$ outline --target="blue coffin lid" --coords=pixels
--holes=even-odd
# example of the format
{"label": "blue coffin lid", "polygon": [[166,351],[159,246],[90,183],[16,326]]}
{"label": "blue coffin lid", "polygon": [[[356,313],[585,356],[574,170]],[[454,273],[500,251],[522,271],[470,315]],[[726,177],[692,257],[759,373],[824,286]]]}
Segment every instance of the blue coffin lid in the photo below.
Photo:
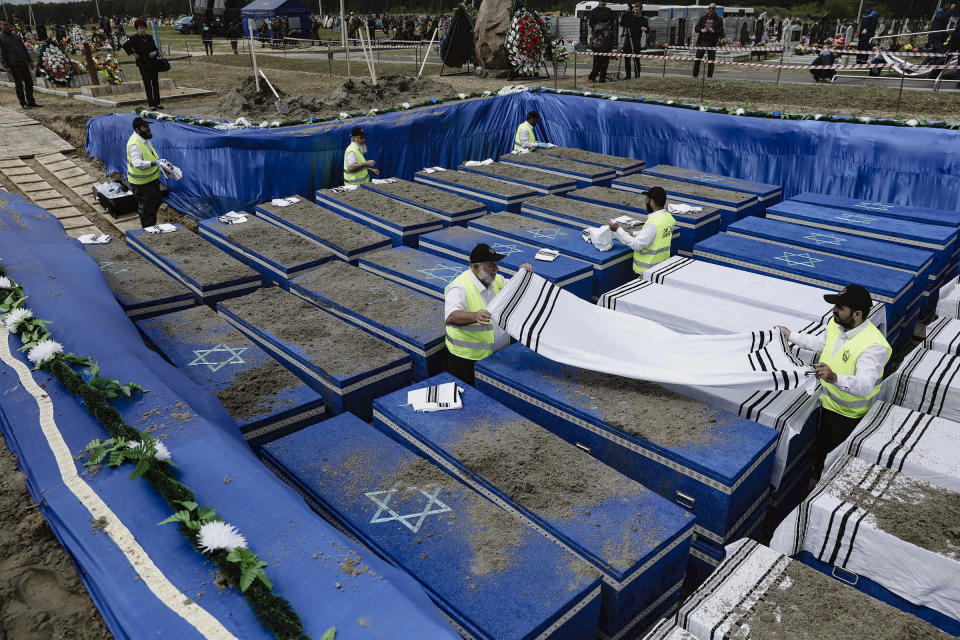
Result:
{"label": "blue coffin lid", "polygon": [[792,197],[788,200],[826,207],[841,209],[863,213],[867,215],[875,215],[917,222],[921,223],[956,227],[960,226],[960,211],[928,208],[901,204],[887,203],[825,195],[808,192],[803,192]]}
{"label": "blue coffin lid", "polygon": [[403,246],[369,253],[358,259],[359,266],[383,276],[399,281],[405,285],[424,292],[429,292],[442,296],[447,285],[468,268],[462,261],[440,257],[434,254]]}
{"label": "blue coffin lid", "polygon": [[[141,255],[120,241],[115,240],[105,245],[84,245],[84,249],[97,263],[109,288],[123,308],[128,311],[140,308],[147,308],[160,304],[194,299],[193,293],[183,284],[160,269]],[[154,283],[168,289],[168,295],[157,297],[148,293],[143,283]]]}
{"label": "blue coffin lid", "polygon": [[680,181],[713,186],[734,191],[738,191],[755,195],[764,199],[781,191],[783,186],[750,181],[738,178],[709,173],[664,164],[660,164],[643,170],[644,174],[656,175]]}
{"label": "blue coffin lid", "polygon": [[[692,183],[681,181],[641,172],[641,173],[616,179],[612,183],[615,187],[619,185],[632,189],[648,189],[658,186],[664,188],[668,195],[675,194],[679,197],[685,197],[726,206],[733,206],[738,209],[755,205],[759,202],[757,195],[733,190],[719,186],[710,188],[717,190],[711,195],[694,195],[689,193]],[[701,187],[706,185],[696,185]]]}
{"label": "blue coffin lid", "polygon": [[[650,213],[646,210],[645,198],[633,192],[599,186],[592,186],[565,193],[563,197],[621,210],[626,213],[639,214],[645,217]],[[696,211],[683,214],[672,214],[680,226],[698,227],[721,215],[718,209],[707,206],[701,206],[702,211]],[[524,202],[524,206],[538,207],[542,199],[538,198]],[[624,194],[629,195],[629,201],[625,202]]]}
{"label": "blue coffin lid", "polygon": [[[284,272],[290,272],[321,264],[334,258],[334,254],[326,248],[292,233],[254,216],[250,215],[246,223],[236,224],[221,223],[216,217],[203,220],[199,223],[201,235],[205,232],[220,239],[224,243],[233,247],[245,256],[240,259],[247,263],[266,263]],[[238,236],[253,232],[260,233],[283,234],[287,236],[290,243],[300,245],[309,250],[311,255],[297,261],[291,261],[279,255],[274,255],[245,244]]]}
{"label": "blue coffin lid", "polygon": [[[427,173],[423,171],[415,173],[415,179],[420,178],[424,180],[436,182],[491,198],[514,202],[539,195],[536,191],[516,183],[499,180],[486,175],[471,172],[446,170],[433,173]],[[461,179],[465,179],[469,177],[470,184],[464,184]],[[481,186],[474,186],[475,182]],[[465,197],[470,197],[469,192]]]}
{"label": "blue coffin lid", "polygon": [[514,518],[430,462],[431,473],[424,487],[395,484],[394,477],[423,458],[354,416],[346,413],[275,441],[264,448],[266,459],[281,469],[305,493],[342,522],[353,535],[421,582],[459,625],[484,638],[535,639],[577,601],[598,596],[600,578],[583,563],[531,527],[516,519],[518,538],[503,541],[504,571],[474,570],[473,537],[480,536],[493,517]]}

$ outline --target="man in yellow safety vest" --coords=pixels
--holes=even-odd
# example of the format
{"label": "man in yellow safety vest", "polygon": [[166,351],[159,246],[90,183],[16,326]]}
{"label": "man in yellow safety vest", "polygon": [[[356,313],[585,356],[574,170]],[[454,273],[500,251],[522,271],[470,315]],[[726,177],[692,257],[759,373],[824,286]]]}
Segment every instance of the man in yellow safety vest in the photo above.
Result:
{"label": "man in yellow safety vest", "polygon": [[375,176],[379,175],[378,170],[374,168],[375,161],[365,159],[364,155],[367,151],[366,140],[366,134],[362,128],[356,126],[351,132],[351,143],[345,150],[343,167],[344,185],[357,185],[369,182],[371,173]]}
{"label": "man in yellow safety vest", "polygon": [[[504,287],[504,280],[498,273],[498,263],[505,255],[497,253],[487,244],[481,243],[474,248],[469,256],[470,268],[449,283],[445,289],[445,307],[444,311],[446,327],[447,371],[471,386],[474,381],[474,364],[478,361],[509,345],[510,337],[498,326],[492,323],[490,314],[486,307]],[[532,266],[526,263],[519,266],[532,272]]]}
{"label": "man in yellow safety vest", "polygon": [[816,376],[821,382],[821,408],[820,425],[814,446],[812,481],[819,478],[828,454],[847,439],[876,400],[884,368],[892,353],[892,349],[883,335],[866,317],[873,305],[869,292],[860,285],[850,284],[837,293],[824,295],[825,301],[834,305],[832,317],[823,336],[814,336],[791,331],[783,326],[777,327],[789,341],[805,349],[820,352],[819,362],[816,367]]}
{"label": "man in yellow safety vest", "polygon": [[530,111],[527,115],[526,119],[519,125],[515,134],[515,143],[513,149],[514,153],[520,150],[532,150],[538,148],[550,148],[556,146],[552,144],[543,142],[537,142],[534,131],[534,127],[539,123],[540,119],[538,112],[534,111]]}
{"label": "man in yellow safety vest", "polygon": [[609,223],[610,229],[616,233],[619,240],[634,251],[633,258],[633,269],[636,274],[640,275],[650,267],[669,258],[675,223],[675,220],[666,208],[666,191],[661,187],[653,187],[644,193],[649,214],[639,233],[635,236],[622,229],[618,223]]}
{"label": "man in yellow safety vest", "polygon": [[130,184],[137,203],[140,222],[142,227],[154,226],[157,222],[157,212],[161,203],[159,157],[151,142],[152,134],[149,124],[142,118],[138,117],[133,120],[133,133],[126,143],[127,169],[127,180]]}

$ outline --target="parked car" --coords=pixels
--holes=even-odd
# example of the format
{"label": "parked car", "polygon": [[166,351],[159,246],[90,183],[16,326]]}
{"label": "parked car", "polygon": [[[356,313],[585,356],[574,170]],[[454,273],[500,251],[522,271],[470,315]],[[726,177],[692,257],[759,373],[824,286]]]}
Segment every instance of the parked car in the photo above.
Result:
{"label": "parked car", "polygon": [[194,27],[194,20],[193,16],[183,16],[174,21],[173,28],[180,33],[185,34],[197,33],[197,31]]}

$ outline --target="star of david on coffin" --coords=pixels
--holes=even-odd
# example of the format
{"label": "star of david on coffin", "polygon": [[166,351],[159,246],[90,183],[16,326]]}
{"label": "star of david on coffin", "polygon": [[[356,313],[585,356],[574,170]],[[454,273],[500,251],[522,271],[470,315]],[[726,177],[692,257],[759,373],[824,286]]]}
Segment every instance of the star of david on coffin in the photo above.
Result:
{"label": "star of david on coffin", "polygon": [[538,228],[530,230],[526,230],[527,233],[531,234],[533,238],[538,238],[555,239],[558,237],[567,235],[566,231],[559,229],[547,229]]}
{"label": "star of david on coffin", "polygon": [[[398,521],[413,533],[417,533],[428,516],[440,514],[453,511],[438,498],[442,487],[427,485],[426,489],[411,485],[403,490],[396,488],[388,490],[365,492],[364,495],[379,507],[370,522],[371,524]],[[412,501],[426,500],[421,509],[401,515],[390,506],[391,500],[400,493],[411,494]]]}
{"label": "star of david on coffin", "polygon": [[506,256],[512,255],[514,253],[520,253],[524,251],[515,244],[494,243],[491,247],[492,250],[498,253],[504,254]]}
{"label": "star of david on coffin", "polygon": [[838,245],[847,240],[832,235],[824,233],[815,232],[803,237],[814,242],[815,242],[819,245],[827,244],[834,245]]}
{"label": "star of david on coffin", "polygon": [[785,251],[783,256],[777,256],[775,259],[783,261],[792,266],[805,266],[815,268],[815,263],[823,261],[823,260],[810,255],[809,253],[796,253]]}
{"label": "star of david on coffin", "polygon": [[727,178],[723,176],[719,176],[703,174],[697,174],[694,178],[702,182],[713,183],[719,183],[726,182]]}
{"label": "star of david on coffin", "polygon": [[193,350],[196,358],[187,365],[194,366],[206,365],[211,371],[215,372],[227,365],[232,364],[244,364],[245,360],[241,356],[249,347],[244,347],[232,348],[223,344],[219,344],[214,347],[209,349]]}
{"label": "star of david on coffin", "polygon": [[871,224],[876,218],[854,213],[844,213],[834,219],[858,224]]}
{"label": "star of david on coffin", "polygon": [[125,268],[114,270],[107,268],[117,263],[111,261],[107,261],[105,262],[100,262],[99,265],[101,271],[107,270],[111,274],[117,274],[127,272],[129,269]]}
{"label": "star of david on coffin", "polygon": [[464,272],[462,268],[453,267],[437,264],[435,266],[423,269],[418,269],[417,272],[429,279],[435,279],[450,284],[460,273]]}
{"label": "star of david on coffin", "polygon": [[895,205],[889,204],[880,203],[872,202],[860,202],[854,206],[860,208],[877,211],[885,211],[894,208]]}

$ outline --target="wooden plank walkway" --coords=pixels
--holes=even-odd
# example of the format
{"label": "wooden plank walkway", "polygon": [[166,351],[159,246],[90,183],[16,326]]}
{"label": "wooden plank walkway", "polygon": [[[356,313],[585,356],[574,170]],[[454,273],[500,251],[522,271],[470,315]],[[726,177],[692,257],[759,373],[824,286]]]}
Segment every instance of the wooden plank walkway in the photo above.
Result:
{"label": "wooden plank walkway", "polygon": [[21,112],[10,108],[0,107],[0,159],[23,158],[47,153],[74,150],[73,146],[55,133]]}

